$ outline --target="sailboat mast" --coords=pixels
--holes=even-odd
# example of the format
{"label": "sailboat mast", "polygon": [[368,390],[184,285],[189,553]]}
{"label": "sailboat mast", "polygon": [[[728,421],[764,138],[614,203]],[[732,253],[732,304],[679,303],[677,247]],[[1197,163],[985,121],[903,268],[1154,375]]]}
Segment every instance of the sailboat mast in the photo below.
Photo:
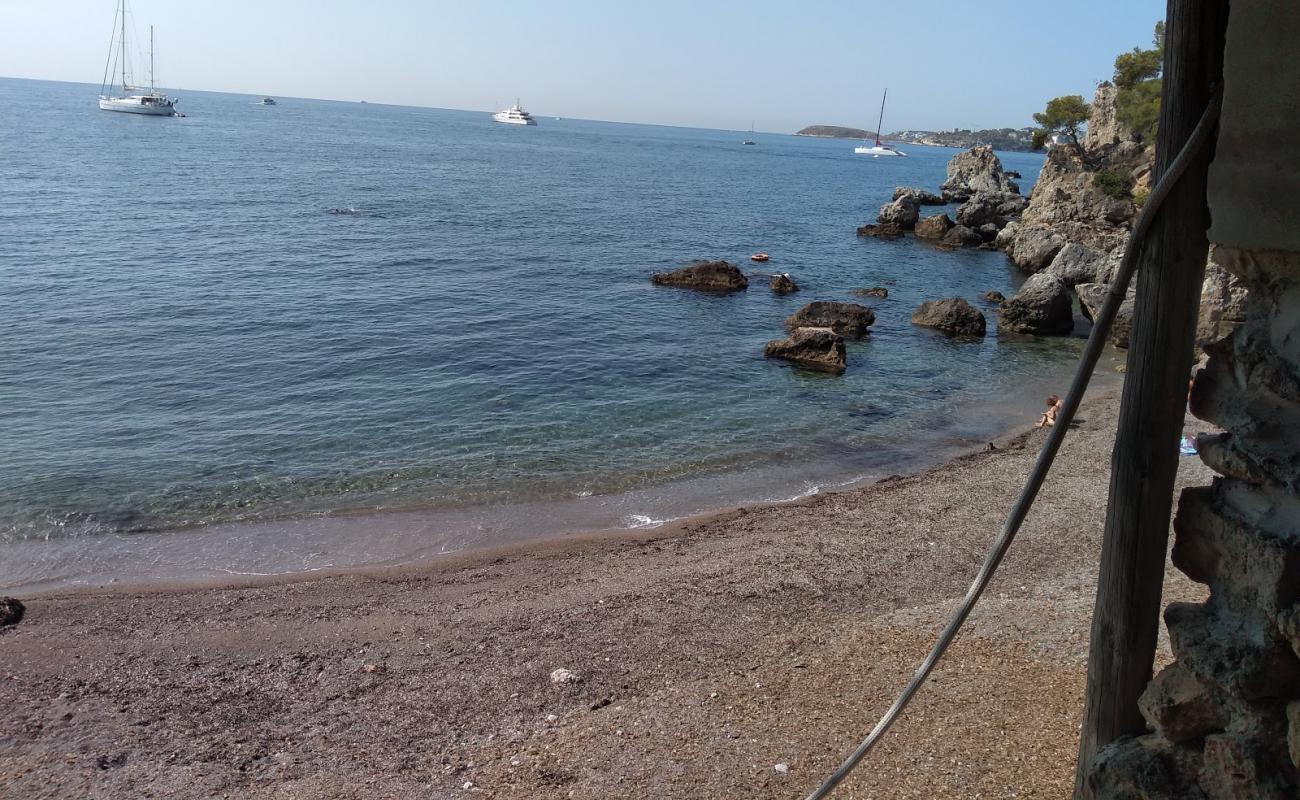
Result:
{"label": "sailboat mast", "polygon": [[157,93],[156,92],[154,77],[154,29],[152,25],[150,25],[150,88],[151,94]]}
{"label": "sailboat mast", "polygon": [[126,71],[126,40],[125,27],[126,5],[125,0],[121,1],[121,28],[119,44],[120,44],[120,55],[122,75],[123,95],[128,94]]}
{"label": "sailboat mast", "polygon": [[887,87],[882,97],[882,102],[878,122],[875,142],[876,146],[880,146],[880,141],[881,127],[883,123],[883,112],[885,105],[885,100],[887,97]]}

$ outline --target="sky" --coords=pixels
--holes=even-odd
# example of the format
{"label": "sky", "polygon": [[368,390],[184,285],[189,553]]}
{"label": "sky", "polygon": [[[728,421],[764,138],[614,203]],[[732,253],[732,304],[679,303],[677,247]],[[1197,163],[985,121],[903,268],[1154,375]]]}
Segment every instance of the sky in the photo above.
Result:
{"label": "sky", "polygon": [[[156,26],[158,83],[169,88],[377,102],[486,111],[519,99],[537,115],[741,130],[754,123],[759,131],[792,132],[810,123],[874,128],[882,91],[890,90],[884,130],[1024,127],[1051,96],[1092,93],[1097,82],[1109,78],[1116,54],[1147,45],[1166,4],[1154,0],[929,2],[664,0],[636,3],[613,0],[219,0],[128,0],[140,53],[146,53],[149,24]],[[115,0],[0,0],[0,76],[100,83],[113,25]]]}

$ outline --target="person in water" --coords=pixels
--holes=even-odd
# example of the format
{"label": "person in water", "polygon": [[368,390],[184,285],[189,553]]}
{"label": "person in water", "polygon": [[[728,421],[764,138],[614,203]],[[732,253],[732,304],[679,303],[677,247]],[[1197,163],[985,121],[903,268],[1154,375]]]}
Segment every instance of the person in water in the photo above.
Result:
{"label": "person in water", "polygon": [[1039,420],[1036,427],[1041,428],[1053,426],[1062,407],[1062,401],[1058,396],[1053,394],[1046,399],[1047,409],[1042,415]]}

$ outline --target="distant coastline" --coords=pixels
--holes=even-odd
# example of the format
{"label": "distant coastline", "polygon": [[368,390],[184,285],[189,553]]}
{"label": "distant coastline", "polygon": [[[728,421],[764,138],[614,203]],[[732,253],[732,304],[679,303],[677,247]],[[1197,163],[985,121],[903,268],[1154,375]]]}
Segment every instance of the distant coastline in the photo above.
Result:
{"label": "distant coastline", "polygon": [[[982,145],[991,145],[995,150],[1023,152],[1031,152],[1032,127],[1015,129],[1009,128],[996,129],[939,131],[907,130],[890,133],[881,137],[887,140],[909,144],[967,149]],[[856,128],[828,125],[811,125],[800,130],[794,135],[824,138],[869,139],[876,137],[876,132]]]}

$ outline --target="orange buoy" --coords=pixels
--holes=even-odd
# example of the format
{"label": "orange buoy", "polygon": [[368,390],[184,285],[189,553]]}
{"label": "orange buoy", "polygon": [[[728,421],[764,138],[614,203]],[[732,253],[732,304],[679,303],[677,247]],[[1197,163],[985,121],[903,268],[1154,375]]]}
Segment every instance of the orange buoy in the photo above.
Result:
{"label": "orange buoy", "polygon": [[769,254],[760,252],[752,255],[751,260],[755,262],[765,262],[769,260]]}

